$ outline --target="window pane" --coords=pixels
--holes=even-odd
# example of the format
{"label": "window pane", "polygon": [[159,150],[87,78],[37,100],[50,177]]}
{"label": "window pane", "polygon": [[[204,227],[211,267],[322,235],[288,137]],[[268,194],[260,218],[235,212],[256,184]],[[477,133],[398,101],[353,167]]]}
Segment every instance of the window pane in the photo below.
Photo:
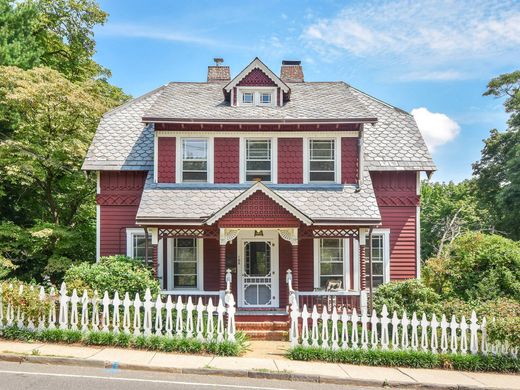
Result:
{"label": "window pane", "polygon": [[320,267],[319,271],[320,275],[320,287],[326,289],[328,281],[336,281],[340,280],[342,283],[342,288],[344,288],[343,281],[344,266],[343,247],[343,239],[320,239]]}
{"label": "window pane", "polygon": [[325,171],[334,172],[334,161],[311,161],[310,164],[310,170],[313,171]]}
{"label": "window pane", "polygon": [[205,172],[183,172],[183,181],[188,182],[192,181],[193,182],[206,182],[207,180],[207,173]]}
{"label": "window pane", "polygon": [[[384,279],[384,235],[379,233],[378,235],[377,233],[372,235],[372,274],[373,286],[374,288],[383,283]],[[367,241],[366,252],[366,264],[367,276],[366,278],[367,286],[369,286],[370,274],[369,275],[370,267],[370,262],[368,256],[368,243]]]}
{"label": "window pane", "polygon": [[261,103],[270,103],[271,101],[271,94],[267,93],[262,93],[261,96]]}
{"label": "window pane", "polygon": [[335,176],[334,172],[310,172],[310,176],[309,177],[310,181],[320,182],[332,182],[335,180]]}
{"label": "window pane", "polygon": [[334,140],[310,140],[310,154],[311,160],[334,160]]}
{"label": "window pane", "polygon": [[270,171],[271,167],[271,163],[269,160],[265,161],[258,161],[254,160],[256,161],[247,161],[246,166],[247,170],[250,171]]}
{"label": "window pane", "polygon": [[344,284],[344,280],[342,276],[340,277],[333,277],[324,276],[320,277],[320,288],[325,289],[327,288],[327,285],[329,281],[341,281],[341,288],[343,289],[345,288]]}
{"label": "window pane", "polygon": [[197,140],[183,140],[183,160],[189,159],[193,159],[206,160],[207,158],[207,140],[203,139]]}
{"label": "window pane", "polygon": [[254,181],[258,180],[265,181],[271,181],[271,176],[270,174],[254,173],[248,173],[246,176],[246,181]]}
{"label": "window pane", "polygon": [[246,140],[247,149],[247,153],[246,155],[247,159],[265,159],[270,160],[270,140]]}
{"label": "window pane", "polygon": [[174,284],[174,288],[197,288],[197,275],[198,271],[197,256],[197,243],[196,239],[187,238],[185,239],[174,239],[174,257],[173,262]]}
{"label": "window pane", "polygon": [[251,93],[245,93],[241,96],[243,96],[243,102],[246,103],[252,103],[253,101],[253,94]]}
{"label": "window pane", "polygon": [[[132,256],[135,260],[136,259],[144,260],[146,251],[145,238],[145,234],[133,234],[132,236],[133,238],[132,243],[133,241]],[[153,249],[152,244],[151,235],[149,235],[148,244],[148,260],[152,262],[153,254]]]}
{"label": "window pane", "polygon": [[333,276],[341,277],[343,274],[343,263],[322,262],[321,265],[321,273],[322,275]]}

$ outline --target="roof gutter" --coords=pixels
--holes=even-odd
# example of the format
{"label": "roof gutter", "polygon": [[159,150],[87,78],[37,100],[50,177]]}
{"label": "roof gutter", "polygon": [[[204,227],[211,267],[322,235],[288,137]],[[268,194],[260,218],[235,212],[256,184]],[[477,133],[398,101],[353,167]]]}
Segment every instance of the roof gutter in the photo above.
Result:
{"label": "roof gutter", "polygon": [[344,123],[377,123],[377,118],[353,118],[331,119],[322,119],[318,120],[314,119],[281,119],[277,120],[269,119],[204,119],[182,118],[170,118],[148,117],[142,117],[142,123],[182,123],[205,124],[218,124],[222,123],[245,124],[303,124]]}

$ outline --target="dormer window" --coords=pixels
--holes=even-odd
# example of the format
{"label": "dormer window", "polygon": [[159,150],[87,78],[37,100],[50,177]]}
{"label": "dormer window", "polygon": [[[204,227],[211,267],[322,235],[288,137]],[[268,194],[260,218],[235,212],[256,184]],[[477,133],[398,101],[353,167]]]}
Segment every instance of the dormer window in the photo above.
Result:
{"label": "dormer window", "polygon": [[260,103],[263,104],[271,104],[271,93],[261,93],[260,96]]}
{"label": "dormer window", "polygon": [[242,102],[245,104],[253,104],[254,100],[254,94],[251,92],[246,92],[242,94]]}

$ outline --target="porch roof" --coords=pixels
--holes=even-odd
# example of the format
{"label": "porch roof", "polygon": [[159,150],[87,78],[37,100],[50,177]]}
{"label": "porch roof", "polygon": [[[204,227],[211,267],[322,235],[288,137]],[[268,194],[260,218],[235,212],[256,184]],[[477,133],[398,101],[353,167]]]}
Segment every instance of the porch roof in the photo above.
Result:
{"label": "porch roof", "polygon": [[[154,183],[150,174],[147,179],[136,218],[137,224],[183,224],[190,223],[203,224],[214,215],[238,198],[252,186],[248,184],[203,184],[199,185],[182,183],[176,184]],[[300,184],[296,185],[268,184],[264,185],[271,192],[284,201],[288,207],[312,220],[314,224],[375,224],[380,222],[381,218],[369,174],[365,171],[363,183],[360,188],[335,184],[323,185]]]}

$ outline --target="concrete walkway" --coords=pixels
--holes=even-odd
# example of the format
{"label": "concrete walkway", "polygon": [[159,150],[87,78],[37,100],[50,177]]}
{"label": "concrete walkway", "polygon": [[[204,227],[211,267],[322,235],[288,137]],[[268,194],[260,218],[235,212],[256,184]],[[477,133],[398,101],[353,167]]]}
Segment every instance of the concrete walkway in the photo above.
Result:
{"label": "concrete walkway", "polygon": [[520,389],[520,375],[463,372],[443,370],[356,366],[345,364],[291,361],[285,358],[283,354],[288,344],[277,342],[253,342],[251,350],[243,357],[225,357],[179,354],[113,348],[74,346],[55,344],[0,341],[0,360],[63,365],[73,365],[128,369],[196,374],[259,377],[287,380],[345,384],[365,386],[380,386],[434,388],[455,388],[480,389],[484,388],[505,389]]}

